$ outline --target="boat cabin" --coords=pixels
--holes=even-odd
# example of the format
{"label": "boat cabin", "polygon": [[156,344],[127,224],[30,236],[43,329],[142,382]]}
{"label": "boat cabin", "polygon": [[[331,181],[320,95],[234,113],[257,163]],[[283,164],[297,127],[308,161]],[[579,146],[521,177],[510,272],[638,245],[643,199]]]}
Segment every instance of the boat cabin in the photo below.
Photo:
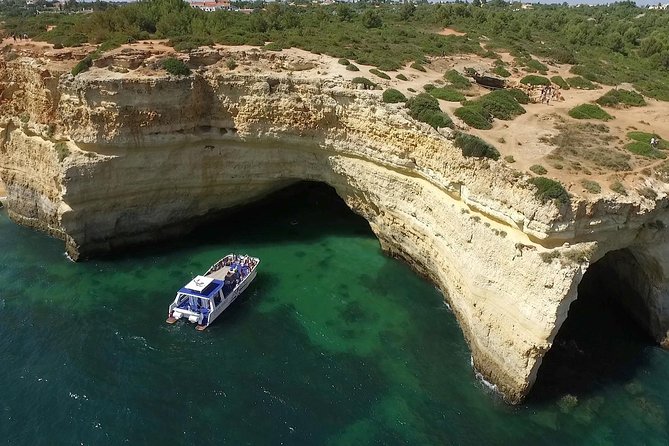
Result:
{"label": "boat cabin", "polygon": [[224,282],[220,280],[208,277],[198,275],[177,292],[175,303],[180,312],[174,314],[178,319],[180,314],[187,315],[190,322],[207,325],[209,314],[224,300],[223,286],[224,288]]}

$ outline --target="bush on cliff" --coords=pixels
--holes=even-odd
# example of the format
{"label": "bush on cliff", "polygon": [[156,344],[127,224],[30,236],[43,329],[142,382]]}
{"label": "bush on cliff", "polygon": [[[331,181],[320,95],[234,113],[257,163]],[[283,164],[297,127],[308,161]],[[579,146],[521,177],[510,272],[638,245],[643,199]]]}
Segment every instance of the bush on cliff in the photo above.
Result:
{"label": "bush on cliff", "polygon": [[455,146],[461,149],[463,156],[468,157],[475,157],[479,158],[483,157],[498,160],[500,156],[500,154],[496,148],[479,137],[460,132],[456,136],[454,142]]}
{"label": "bush on cliff", "polygon": [[406,102],[407,100],[406,96],[398,90],[394,89],[386,89],[383,93],[383,102],[388,103],[393,103]]}
{"label": "bush on cliff", "polygon": [[363,85],[365,89],[369,89],[372,90],[377,88],[377,84],[365,77],[354,77],[351,82],[355,84]]}
{"label": "bush on cliff", "polygon": [[77,63],[71,72],[73,76],[76,76],[81,73],[86,71],[91,67],[93,62],[93,58],[89,55]]}
{"label": "bush on cliff", "polygon": [[450,117],[441,111],[437,99],[426,93],[422,93],[406,101],[410,116],[417,120],[427,123],[435,129],[443,127],[452,127],[452,121]]}
{"label": "bush on cliff", "polygon": [[168,58],[162,61],[162,67],[170,74],[177,76],[186,76],[190,74],[190,70],[183,61],[175,58]]}
{"label": "bush on cliff", "polygon": [[543,202],[553,200],[559,205],[561,205],[569,203],[569,196],[563,185],[557,181],[541,176],[531,178],[528,182],[536,187],[536,197],[540,199]]}

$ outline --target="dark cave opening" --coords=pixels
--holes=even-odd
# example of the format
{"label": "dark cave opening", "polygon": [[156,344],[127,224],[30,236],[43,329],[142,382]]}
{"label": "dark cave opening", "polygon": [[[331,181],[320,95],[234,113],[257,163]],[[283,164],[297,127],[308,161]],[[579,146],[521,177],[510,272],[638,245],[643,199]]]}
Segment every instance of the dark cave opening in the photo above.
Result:
{"label": "dark cave opening", "polygon": [[539,370],[536,382],[530,397],[530,401],[554,400],[566,394],[585,395],[614,384],[627,382],[646,361],[644,351],[655,343],[649,332],[649,309],[644,297],[650,283],[646,264],[627,248],[609,253],[588,268],[578,288],[578,297],[571,305],[566,319],[556,335],[552,347],[546,354]]}

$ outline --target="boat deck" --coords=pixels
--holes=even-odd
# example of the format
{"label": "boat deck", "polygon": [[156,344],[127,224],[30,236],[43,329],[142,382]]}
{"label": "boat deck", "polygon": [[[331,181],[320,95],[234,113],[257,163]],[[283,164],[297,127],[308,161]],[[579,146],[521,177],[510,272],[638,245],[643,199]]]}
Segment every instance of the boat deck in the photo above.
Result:
{"label": "boat deck", "polygon": [[209,277],[223,281],[227,275],[231,268],[229,266],[225,266],[220,269],[216,271],[209,274],[208,277]]}

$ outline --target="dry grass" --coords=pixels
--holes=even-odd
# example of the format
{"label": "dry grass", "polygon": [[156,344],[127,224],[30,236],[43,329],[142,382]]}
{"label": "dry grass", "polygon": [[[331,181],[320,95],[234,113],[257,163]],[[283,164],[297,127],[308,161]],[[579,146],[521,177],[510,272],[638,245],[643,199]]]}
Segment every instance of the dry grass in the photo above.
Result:
{"label": "dry grass", "polygon": [[607,126],[603,124],[565,122],[563,118],[557,118],[558,122],[555,127],[559,134],[541,140],[556,147],[546,158],[557,161],[571,171],[589,174],[591,170],[601,173],[612,171],[628,171],[632,169],[631,160],[631,155],[622,148],[618,138],[611,135]]}

